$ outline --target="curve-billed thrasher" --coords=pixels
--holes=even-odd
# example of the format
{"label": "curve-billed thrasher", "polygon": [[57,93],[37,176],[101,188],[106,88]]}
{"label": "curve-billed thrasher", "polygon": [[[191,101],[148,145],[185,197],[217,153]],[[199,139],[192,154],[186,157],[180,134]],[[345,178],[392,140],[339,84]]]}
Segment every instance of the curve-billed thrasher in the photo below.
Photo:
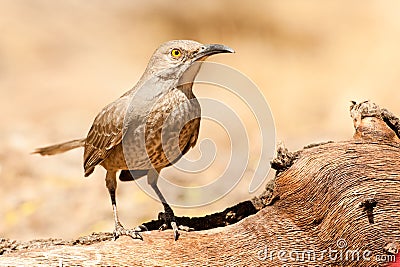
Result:
{"label": "curve-billed thrasher", "polygon": [[[219,53],[230,53],[234,52],[231,48],[218,44],[204,45],[194,41],[184,40],[174,40],[162,44],[153,54],[143,75],[135,86],[115,101],[104,107],[96,117],[86,138],[75,140],[38,149],[33,152],[43,155],[51,155],[61,153],[79,147],[84,147],[84,164],[85,176],[91,175],[96,165],[101,165],[107,170],[106,183],[111,199],[115,224],[114,237],[117,238],[121,235],[142,238],[139,232],[144,228],[137,227],[133,230],[125,229],[120,222],[118,217],[115,194],[117,186],[116,172],[122,170],[120,174],[120,180],[125,181],[133,180],[147,174],[149,183],[164,206],[166,224],[171,223],[176,241],[179,235],[178,229],[174,214],[157,186],[157,181],[159,173],[163,168],[172,164],[196,144],[200,122],[200,106],[192,91],[193,81],[200,68],[201,62],[211,55]],[[178,153],[170,153],[174,139],[179,139],[175,146],[180,149]],[[171,132],[175,133],[175,138],[171,137]]]}

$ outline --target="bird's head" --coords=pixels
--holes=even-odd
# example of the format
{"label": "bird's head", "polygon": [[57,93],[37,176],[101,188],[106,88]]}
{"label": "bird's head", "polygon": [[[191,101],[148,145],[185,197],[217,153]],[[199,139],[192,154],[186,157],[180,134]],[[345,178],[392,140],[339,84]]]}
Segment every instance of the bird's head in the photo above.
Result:
{"label": "bird's head", "polygon": [[152,75],[154,75],[162,79],[168,80],[173,79],[177,81],[185,74],[185,82],[192,82],[199,70],[201,64],[194,64],[197,62],[202,62],[209,56],[220,53],[234,53],[234,50],[224,45],[218,44],[202,44],[195,41],[187,40],[172,40],[174,41],[169,41],[161,45],[153,54],[148,65],[146,72]]}

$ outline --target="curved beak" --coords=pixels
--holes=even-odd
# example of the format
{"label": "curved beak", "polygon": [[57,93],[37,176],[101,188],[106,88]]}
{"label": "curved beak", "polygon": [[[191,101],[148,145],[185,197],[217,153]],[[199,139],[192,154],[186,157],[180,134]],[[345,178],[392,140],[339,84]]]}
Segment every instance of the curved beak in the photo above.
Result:
{"label": "curved beak", "polygon": [[212,55],[222,53],[234,53],[235,51],[231,48],[227,46],[219,44],[209,44],[201,47],[197,53],[195,53],[194,58],[195,61],[199,60]]}

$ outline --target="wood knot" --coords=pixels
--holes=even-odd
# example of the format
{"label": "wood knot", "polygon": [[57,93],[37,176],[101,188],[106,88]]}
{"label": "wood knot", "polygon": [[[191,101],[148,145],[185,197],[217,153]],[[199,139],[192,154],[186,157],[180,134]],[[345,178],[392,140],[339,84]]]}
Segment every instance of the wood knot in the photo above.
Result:
{"label": "wood knot", "polygon": [[363,211],[366,212],[368,219],[369,223],[372,224],[374,223],[373,213],[373,209],[376,207],[377,203],[377,201],[373,198],[366,198],[360,203],[360,207],[363,207]]}
{"label": "wood knot", "polygon": [[277,156],[271,162],[271,167],[277,171],[277,172],[281,172],[289,168],[299,156],[299,152],[289,152],[287,148],[282,144],[282,143],[278,145],[277,150]]}
{"label": "wood knot", "polygon": [[315,226],[316,226],[322,223],[323,219],[324,218],[314,218],[311,224]]}
{"label": "wood knot", "polygon": [[395,255],[399,252],[398,245],[396,243],[390,242],[385,245],[383,249],[385,253]]}
{"label": "wood knot", "polygon": [[354,127],[356,131],[353,137],[355,139],[360,139],[370,141],[380,141],[399,142],[400,132],[400,120],[393,114],[386,109],[382,109],[374,103],[369,101],[365,101],[358,103],[352,101],[352,105],[350,107],[350,113],[354,123]]}

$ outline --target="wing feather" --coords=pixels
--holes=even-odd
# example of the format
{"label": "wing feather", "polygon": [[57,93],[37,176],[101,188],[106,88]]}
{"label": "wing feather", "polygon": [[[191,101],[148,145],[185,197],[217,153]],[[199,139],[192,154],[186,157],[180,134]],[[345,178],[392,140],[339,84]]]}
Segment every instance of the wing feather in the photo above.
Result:
{"label": "wing feather", "polygon": [[121,143],[124,133],[124,117],[129,104],[129,97],[123,96],[105,107],[103,109],[96,117],[88,134],[86,139],[84,155],[84,162],[85,176],[90,175],[93,171],[95,166],[99,164],[106,159],[114,147]]}

